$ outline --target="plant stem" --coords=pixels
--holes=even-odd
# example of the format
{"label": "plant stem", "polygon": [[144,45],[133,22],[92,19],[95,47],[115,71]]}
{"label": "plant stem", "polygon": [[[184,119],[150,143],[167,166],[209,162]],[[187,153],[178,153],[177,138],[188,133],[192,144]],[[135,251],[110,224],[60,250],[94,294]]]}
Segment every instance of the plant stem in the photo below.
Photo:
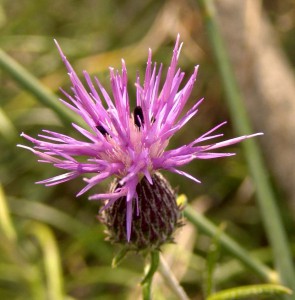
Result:
{"label": "plant stem", "polygon": [[226,234],[224,232],[220,232],[220,229],[216,226],[204,216],[196,211],[191,206],[187,205],[184,211],[184,216],[193,224],[199,229],[205,233],[212,237],[218,236],[219,241],[220,245],[241,261],[245,265],[251,269],[262,278],[268,282],[274,283],[278,283],[276,280],[276,273],[258,260],[254,258],[243,248],[236,242]]}
{"label": "plant stem", "polygon": [[141,283],[143,292],[143,300],[151,300],[152,298],[151,294],[152,280],[154,275],[158,268],[159,264],[159,251],[155,250],[150,252],[150,264],[147,272],[144,278]]}
{"label": "plant stem", "polygon": [[8,73],[18,83],[32,94],[43,104],[48,107],[52,109],[67,126],[74,121],[77,123],[77,120],[74,116],[69,110],[65,109],[63,105],[59,102],[56,96],[48,89],[36,78],[22,66],[16,61],[7,54],[0,48],[0,67]]}
{"label": "plant stem", "polygon": [[[256,185],[258,203],[260,208],[260,211],[265,229],[274,254],[275,264],[281,279],[282,283],[295,290],[295,271],[291,253],[286,234],[283,225],[272,187],[269,181],[265,165],[263,161],[261,153],[255,141],[252,139],[244,142],[243,145],[246,158],[253,178]],[[199,0],[198,2],[203,14],[209,36],[222,80],[234,126],[238,134],[243,135],[252,132],[250,124],[237,83],[236,82],[228,57],[216,20],[214,8],[212,0]]]}

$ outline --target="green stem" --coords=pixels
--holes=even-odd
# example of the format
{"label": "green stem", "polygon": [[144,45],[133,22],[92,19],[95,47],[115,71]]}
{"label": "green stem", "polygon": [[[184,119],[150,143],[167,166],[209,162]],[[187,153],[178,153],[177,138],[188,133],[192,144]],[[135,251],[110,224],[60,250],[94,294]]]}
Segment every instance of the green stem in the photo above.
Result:
{"label": "green stem", "polygon": [[141,283],[143,291],[143,300],[151,300],[152,298],[151,294],[152,280],[154,275],[158,268],[159,264],[159,251],[155,250],[150,252],[150,265],[148,270],[144,278]]}
{"label": "green stem", "polygon": [[[255,141],[252,139],[243,143],[246,157],[252,176],[256,185],[258,203],[260,207],[260,211],[266,232],[274,254],[275,264],[280,276],[282,283],[295,290],[295,271],[291,253],[286,234],[283,225],[272,187],[269,181],[265,165],[262,158],[262,155]],[[210,40],[212,44],[212,49],[214,53],[223,83],[234,126],[238,134],[242,135],[253,132],[252,131],[238,86],[236,82],[218,26],[216,20],[214,8],[212,0],[199,0],[198,2],[202,11]]]}
{"label": "green stem", "polygon": [[224,232],[220,232],[220,229],[211,222],[204,216],[196,211],[190,206],[188,204],[184,211],[184,216],[193,224],[202,231],[212,237],[218,236],[218,241],[222,247],[223,247],[248,267],[254,271],[255,273],[268,282],[277,283],[276,273],[274,271],[263,264],[258,260],[254,258],[243,248],[236,242],[226,234]]}
{"label": "green stem", "polygon": [[7,54],[0,48],[0,67],[8,73],[17,83],[36,97],[41,103],[50,108],[54,111],[65,124],[68,125],[74,121],[77,123],[77,121],[72,113],[68,110],[60,103],[55,95],[48,89],[36,78],[23,67],[16,61]]}

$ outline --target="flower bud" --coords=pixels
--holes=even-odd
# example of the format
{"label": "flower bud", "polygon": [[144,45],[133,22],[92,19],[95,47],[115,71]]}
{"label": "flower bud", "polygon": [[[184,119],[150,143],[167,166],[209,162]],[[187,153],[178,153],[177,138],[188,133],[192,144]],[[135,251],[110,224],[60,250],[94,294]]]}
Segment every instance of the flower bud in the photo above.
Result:
{"label": "flower bud", "polygon": [[[144,177],[137,185],[136,190],[139,200],[133,199],[132,218],[132,229],[130,239],[128,242],[126,231],[126,214],[127,210],[126,197],[122,197],[115,201],[115,203],[104,211],[103,221],[107,227],[108,239],[113,242],[126,245],[131,250],[159,249],[162,244],[166,243],[173,242],[173,234],[176,228],[181,226],[180,217],[180,210],[176,202],[176,195],[170,185],[164,177],[156,172],[152,177],[152,184]],[[113,186],[116,188],[117,184]]]}

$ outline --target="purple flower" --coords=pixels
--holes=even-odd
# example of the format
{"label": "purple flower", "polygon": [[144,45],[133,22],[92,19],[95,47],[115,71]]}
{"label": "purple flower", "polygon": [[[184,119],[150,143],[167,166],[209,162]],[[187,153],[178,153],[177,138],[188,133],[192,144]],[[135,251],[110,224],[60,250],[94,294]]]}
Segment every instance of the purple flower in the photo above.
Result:
{"label": "purple flower", "polygon": [[[181,46],[178,35],[171,61],[163,86],[160,84],[162,73],[162,65],[157,69],[157,65],[152,63],[152,53],[149,49],[147,65],[143,84],[138,75],[135,82],[136,94],[136,107],[131,111],[127,83],[127,70],[124,60],[122,60],[122,73],[110,67],[111,94],[108,94],[97,78],[91,79],[88,73],[84,72],[87,87],[85,88],[57,43],[57,47],[66,66],[72,85],[72,95],[63,92],[69,101],[61,100],[64,104],[83,118],[89,128],[87,130],[73,123],[73,127],[87,139],[77,140],[73,138],[53,131],[45,130],[36,139],[23,133],[21,135],[34,144],[33,148],[21,145],[20,146],[30,150],[40,158],[39,162],[50,163],[66,172],[60,175],[38,182],[49,186],[59,184],[85,174],[92,175],[83,179],[87,184],[77,195],[78,197],[107,178],[114,177],[119,181],[114,191],[102,194],[91,195],[90,200],[107,200],[103,209],[110,208],[119,198],[126,197],[126,221],[127,239],[130,240],[132,220],[132,202],[138,200],[136,187],[143,178],[152,185],[152,178],[155,172],[162,169],[185,176],[198,183],[198,179],[180,169],[184,165],[196,159],[209,159],[234,155],[234,153],[219,153],[214,151],[219,148],[231,145],[260,134],[247,135],[219,142],[212,142],[206,145],[204,143],[222,136],[214,132],[227,122],[221,123],[188,144],[175,149],[167,150],[170,139],[198,112],[198,108],[204,99],[197,101],[181,118],[182,110],[188,101],[197,76],[198,66],[194,67],[194,72],[181,90],[180,86],[185,75],[177,66]],[[81,156],[85,158],[81,163]]]}

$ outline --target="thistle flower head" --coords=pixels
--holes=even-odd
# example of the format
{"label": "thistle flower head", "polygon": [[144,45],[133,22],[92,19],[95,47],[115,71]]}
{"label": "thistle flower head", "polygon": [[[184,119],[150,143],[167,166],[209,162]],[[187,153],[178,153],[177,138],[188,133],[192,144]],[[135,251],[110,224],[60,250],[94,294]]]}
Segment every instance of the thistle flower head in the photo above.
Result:
{"label": "thistle flower head", "polygon": [[[161,85],[162,67],[152,63],[152,51],[149,50],[146,70],[143,83],[138,75],[135,81],[136,97],[136,106],[131,109],[127,85],[127,69],[123,59],[121,72],[110,68],[111,93],[108,93],[97,78],[91,79],[88,73],[84,72],[86,86],[84,86],[63,53],[58,44],[58,49],[67,69],[72,85],[72,94],[64,93],[68,101],[60,100],[68,107],[85,120],[88,130],[73,123],[74,128],[84,136],[84,140],[78,140],[60,133],[46,130],[36,139],[23,133],[22,136],[34,144],[33,148],[21,146],[30,150],[39,157],[41,162],[50,163],[66,172],[55,177],[38,182],[49,186],[68,181],[82,175],[89,174],[85,179],[86,185],[76,196],[79,196],[109,177],[116,178],[117,185],[107,193],[91,195],[90,200],[107,200],[102,210],[111,211],[116,211],[116,207],[123,207],[124,212],[125,238],[130,242],[132,229],[132,219],[144,213],[145,204],[139,205],[139,201],[144,198],[144,186],[148,186],[152,189],[159,186],[157,171],[162,169],[184,176],[198,183],[198,179],[180,169],[184,165],[196,159],[207,159],[230,156],[235,153],[223,153],[215,152],[216,149],[237,143],[258,134],[243,136],[219,142],[208,142],[223,135],[214,132],[226,123],[225,122],[218,125],[189,143],[178,148],[167,150],[169,141],[191,118],[195,116],[203,99],[196,102],[186,113],[182,114],[183,108],[187,103],[197,77],[198,66],[195,67],[192,74],[184,86],[180,88],[185,74],[177,66],[181,46],[178,35],[171,60],[163,85]],[[116,219],[106,216],[106,221],[108,225]],[[161,197],[155,203],[160,206]],[[84,157],[84,162],[76,157]],[[171,201],[175,201],[175,196],[171,196]],[[123,200],[124,205],[120,204]]]}

